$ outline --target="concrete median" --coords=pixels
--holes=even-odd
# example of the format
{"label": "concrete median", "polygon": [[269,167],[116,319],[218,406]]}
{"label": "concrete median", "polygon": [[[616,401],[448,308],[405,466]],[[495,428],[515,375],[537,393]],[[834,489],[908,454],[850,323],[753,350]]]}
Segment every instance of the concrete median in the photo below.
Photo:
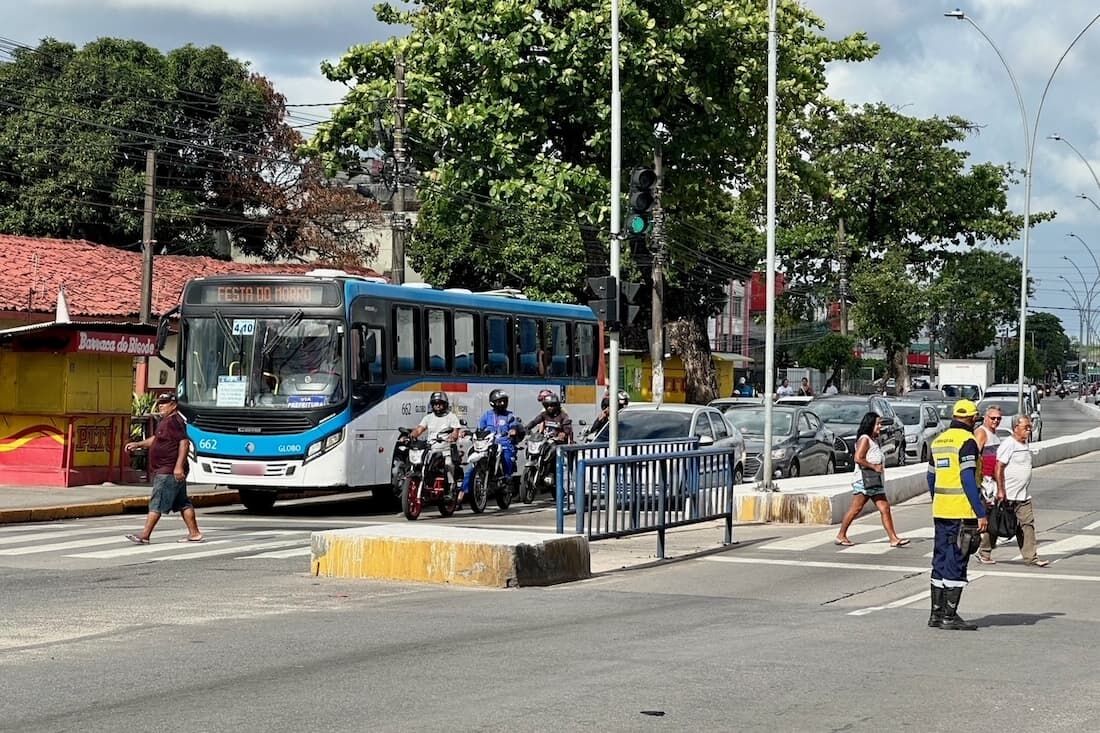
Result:
{"label": "concrete median", "polygon": [[500,588],[549,585],[583,579],[591,576],[591,562],[587,538],[579,536],[464,528],[409,523],[405,525],[391,525],[313,532],[311,540],[311,572],[313,576],[436,583]]}

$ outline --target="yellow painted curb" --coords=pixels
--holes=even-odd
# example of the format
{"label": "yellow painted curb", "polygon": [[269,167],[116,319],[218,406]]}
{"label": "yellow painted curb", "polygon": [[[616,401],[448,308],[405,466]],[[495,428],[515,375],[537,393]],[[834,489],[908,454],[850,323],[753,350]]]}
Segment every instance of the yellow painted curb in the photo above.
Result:
{"label": "yellow painted curb", "polygon": [[552,584],[586,578],[591,575],[591,560],[586,537],[573,535],[553,535],[417,525],[394,525],[383,527],[366,527],[313,533],[311,543],[311,572],[314,576],[436,583],[499,588]]}

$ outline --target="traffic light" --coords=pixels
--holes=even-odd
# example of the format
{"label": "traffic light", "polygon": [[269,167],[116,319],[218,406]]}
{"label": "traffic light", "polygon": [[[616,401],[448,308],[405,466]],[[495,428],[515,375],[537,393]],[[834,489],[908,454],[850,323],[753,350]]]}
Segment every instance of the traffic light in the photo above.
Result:
{"label": "traffic light", "polygon": [[587,278],[588,289],[595,295],[597,299],[588,301],[588,305],[596,316],[598,320],[610,324],[616,323],[618,319],[618,303],[619,291],[615,277],[603,277]]}
{"label": "traffic light", "polygon": [[641,288],[641,283],[629,282],[621,282],[619,297],[618,314],[622,326],[628,326],[635,320],[640,310],[640,306],[634,304],[636,298]]}
{"label": "traffic light", "polygon": [[654,170],[642,167],[634,169],[631,174],[630,186],[629,207],[625,223],[625,235],[629,238],[644,238],[651,228],[652,222],[651,214],[655,201],[654,187],[657,179]]}

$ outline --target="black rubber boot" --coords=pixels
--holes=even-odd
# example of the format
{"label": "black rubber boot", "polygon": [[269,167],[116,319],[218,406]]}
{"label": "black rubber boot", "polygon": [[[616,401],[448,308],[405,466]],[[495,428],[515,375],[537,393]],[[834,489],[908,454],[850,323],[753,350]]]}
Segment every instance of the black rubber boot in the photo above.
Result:
{"label": "black rubber boot", "polygon": [[929,627],[936,628],[942,625],[944,618],[944,590],[946,589],[932,585],[931,588],[931,613],[928,622]]}
{"label": "black rubber boot", "polygon": [[943,589],[944,597],[944,618],[939,627],[948,630],[976,630],[977,626],[964,620],[957,613],[962,591],[961,587]]}

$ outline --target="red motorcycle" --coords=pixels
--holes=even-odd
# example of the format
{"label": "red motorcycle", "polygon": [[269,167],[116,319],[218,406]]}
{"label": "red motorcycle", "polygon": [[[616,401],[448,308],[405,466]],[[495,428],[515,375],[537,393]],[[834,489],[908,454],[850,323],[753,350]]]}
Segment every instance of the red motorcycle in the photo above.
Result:
{"label": "red motorcycle", "polygon": [[448,439],[453,432],[447,428],[430,441],[422,439],[409,440],[407,444],[408,471],[401,492],[402,511],[408,520],[417,520],[425,505],[436,505],[440,514],[445,517],[453,516],[458,506],[457,497],[461,479],[457,474],[458,468],[452,459],[451,443]]}

